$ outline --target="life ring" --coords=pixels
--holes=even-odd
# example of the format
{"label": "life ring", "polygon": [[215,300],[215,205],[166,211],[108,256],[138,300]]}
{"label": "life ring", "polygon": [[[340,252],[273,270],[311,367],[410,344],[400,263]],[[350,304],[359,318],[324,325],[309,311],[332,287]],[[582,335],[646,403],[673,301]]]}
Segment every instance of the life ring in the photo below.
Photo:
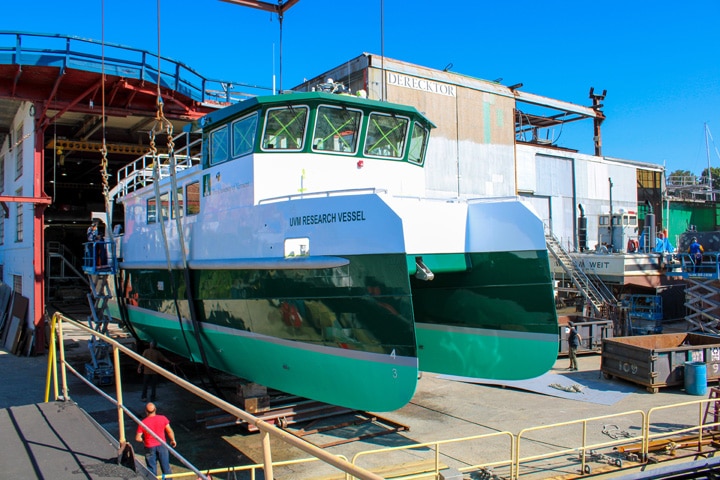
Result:
{"label": "life ring", "polygon": [[629,239],[628,241],[627,248],[627,252],[629,253],[633,253],[639,250],[639,244],[638,240],[634,239]]}

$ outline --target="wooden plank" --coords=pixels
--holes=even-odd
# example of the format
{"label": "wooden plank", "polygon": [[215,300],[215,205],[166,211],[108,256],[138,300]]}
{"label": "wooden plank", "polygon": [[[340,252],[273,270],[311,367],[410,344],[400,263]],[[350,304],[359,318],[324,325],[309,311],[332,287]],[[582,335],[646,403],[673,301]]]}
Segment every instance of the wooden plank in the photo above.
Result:
{"label": "wooden plank", "polygon": [[8,309],[12,295],[12,291],[10,287],[6,284],[0,282],[0,331],[1,331],[8,317]]}
{"label": "wooden plank", "polygon": [[19,337],[20,331],[20,320],[16,317],[11,318],[7,329],[4,335],[3,348],[10,353],[14,353],[14,347]]}
{"label": "wooden plank", "polygon": [[15,331],[10,333],[14,333],[14,337],[9,335],[5,343],[5,348],[10,352],[17,355],[21,335],[25,329],[25,324],[29,302],[30,300],[14,291],[13,295],[12,312],[10,317],[13,324],[16,324]]}

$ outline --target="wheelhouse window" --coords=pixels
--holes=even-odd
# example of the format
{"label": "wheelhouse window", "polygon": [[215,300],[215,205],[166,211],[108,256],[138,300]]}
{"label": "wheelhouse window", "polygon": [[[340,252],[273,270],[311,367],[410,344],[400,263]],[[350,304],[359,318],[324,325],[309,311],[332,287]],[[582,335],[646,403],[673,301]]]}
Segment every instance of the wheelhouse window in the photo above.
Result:
{"label": "wheelhouse window", "polygon": [[[183,188],[178,186],[177,191],[177,211],[180,218],[184,217],[184,203]],[[171,210],[171,214],[172,218],[175,218],[175,205]]]}
{"label": "wheelhouse window", "polygon": [[214,165],[222,163],[229,159],[228,125],[225,125],[220,128],[210,133],[210,165]]}
{"label": "wheelhouse window", "polygon": [[[24,215],[23,204],[19,202],[16,205],[16,236],[15,238],[16,242],[22,242],[24,238]],[[18,197],[22,197],[23,193],[22,187],[15,192]]]}
{"label": "wheelhouse window", "polygon": [[362,116],[360,111],[327,106],[320,106],[317,111],[316,121],[312,144],[312,150],[319,151],[338,152],[352,154],[356,153]]}
{"label": "wheelhouse window", "polygon": [[157,207],[156,198],[152,197],[147,200],[147,206],[146,210],[147,214],[147,223],[152,224],[157,222]]}
{"label": "wheelhouse window", "polygon": [[237,121],[232,124],[233,147],[233,159],[251,153],[254,149],[258,115],[259,114],[255,113]]}
{"label": "wheelhouse window", "polygon": [[185,209],[186,215],[195,215],[200,213],[200,186],[199,182],[192,182],[186,186],[186,198]]}
{"label": "wheelhouse window", "polygon": [[266,114],[262,143],[262,150],[302,150],[304,143],[304,139],[308,115],[308,108],[304,106],[295,106],[291,107],[269,109]]}
{"label": "wheelhouse window", "polygon": [[23,173],[23,145],[24,141],[23,136],[23,124],[20,124],[16,130],[15,139],[15,149],[16,171],[15,180],[21,177]]}
{"label": "wheelhouse window", "polygon": [[415,121],[412,135],[410,140],[408,156],[408,160],[413,163],[421,165],[424,161],[427,144],[427,140],[429,137],[429,133],[427,129],[419,123]]}
{"label": "wheelhouse window", "polygon": [[170,206],[171,206],[170,201],[170,196],[169,191],[161,194],[160,198],[161,212],[163,220],[168,220],[169,216]]}
{"label": "wheelhouse window", "polygon": [[370,156],[397,158],[402,158],[404,151],[408,127],[409,122],[407,118],[377,113],[371,113],[369,117],[367,134],[365,143],[364,154]]}

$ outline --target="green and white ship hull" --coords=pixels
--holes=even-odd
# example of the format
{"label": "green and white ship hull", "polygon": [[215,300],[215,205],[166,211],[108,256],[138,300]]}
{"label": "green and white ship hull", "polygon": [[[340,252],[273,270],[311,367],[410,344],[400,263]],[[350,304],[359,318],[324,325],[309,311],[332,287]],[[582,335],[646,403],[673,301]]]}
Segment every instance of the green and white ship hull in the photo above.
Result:
{"label": "green and white ship hull", "polygon": [[[551,367],[557,355],[557,323],[551,277],[542,224],[536,215],[517,199],[481,201],[423,198],[422,166],[428,122],[415,109],[350,97],[319,94],[295,94],[259,99],[212,114],[203,125],[203,153],[200,162],[188,162],[174,174],[148,182],[146,161],[126,170],[115,193],[124,207],[124,233],[119,239],[120,273],[114,314],[128,321],[141,340],[156,339],[161,347],[242,378],[297,395],[360,410],[387,411],[403,407],[413,396],[420,370],[462,376],[514,380],[539,376]],[[242,139],[252,148],[234,158],[231,153]],[[330,134],[317,141],[321,126],[334,123]]]}

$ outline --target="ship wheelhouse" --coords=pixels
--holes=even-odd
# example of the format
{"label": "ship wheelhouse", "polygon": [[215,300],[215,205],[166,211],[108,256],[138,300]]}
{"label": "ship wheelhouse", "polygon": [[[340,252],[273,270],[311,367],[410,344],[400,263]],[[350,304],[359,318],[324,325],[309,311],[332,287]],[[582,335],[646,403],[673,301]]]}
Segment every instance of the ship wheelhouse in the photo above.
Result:
{"label": "ship wheelhouse", "polygon": [[313,92],[291,94],[272,97],[258,97],[207,115],[202,124],[204,144],[208,146],[203,153],[203,167],[209,167],[251,154],[298,153],[354,157],[358,159],[400,161],[420,166],[424,164],[430,129],[435,126],[414,108],[350,96]]}

